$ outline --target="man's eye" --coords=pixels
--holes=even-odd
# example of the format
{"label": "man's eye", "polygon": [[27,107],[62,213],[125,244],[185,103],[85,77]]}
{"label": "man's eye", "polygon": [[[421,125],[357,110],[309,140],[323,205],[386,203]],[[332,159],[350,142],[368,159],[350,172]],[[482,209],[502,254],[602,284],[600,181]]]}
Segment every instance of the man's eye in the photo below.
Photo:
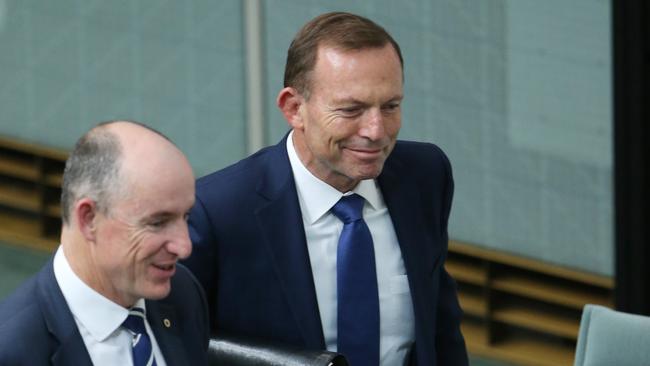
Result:
{"label": "man's eye", "polygon": [[400,106],[400,104],[396,103],[392,103],[383,107],[384,110],[389,111],[393,111],[397,110]]}
{"label": "man's eye", "polygon": [[342,108],[338,110],[343,114],[347,116],[351,116],[359,114],[361,112],[361,108],[359,107],[345,107],[347,108]]}
{"label": "man's eye", "polygon": [[149,226],[150,226],[154,228],[160,228],[164,226],[166,224],[167,220],[157,220],[149,222]]}

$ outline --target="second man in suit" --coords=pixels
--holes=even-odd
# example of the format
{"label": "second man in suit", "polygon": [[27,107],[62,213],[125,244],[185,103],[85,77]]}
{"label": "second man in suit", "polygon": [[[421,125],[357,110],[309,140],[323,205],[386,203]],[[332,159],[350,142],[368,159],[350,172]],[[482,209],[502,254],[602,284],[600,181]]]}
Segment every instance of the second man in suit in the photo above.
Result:
{"label": "second man in suit", "polygon": [[345,355],[352,366],[439,365],[467,365],[467,355],[460,327],[461,314],[454,282],[444,269],[447,247],[447,225],[454,187],[449,162],[443,152],[433,144],[398,141],[403,93],[403,59],[397,42],[381,27],[364,17],[339,12],[324,14],[308,22],[297,34],[288,51],[283,88],[277,96],[277,105],[292,129],[279,144],[267,148],[229,167],[197,180],[197,201],[190,215],[190,233],[195,249],[187,264],[207,290],[214,331],[279,341],[306,348],[335,350]]}

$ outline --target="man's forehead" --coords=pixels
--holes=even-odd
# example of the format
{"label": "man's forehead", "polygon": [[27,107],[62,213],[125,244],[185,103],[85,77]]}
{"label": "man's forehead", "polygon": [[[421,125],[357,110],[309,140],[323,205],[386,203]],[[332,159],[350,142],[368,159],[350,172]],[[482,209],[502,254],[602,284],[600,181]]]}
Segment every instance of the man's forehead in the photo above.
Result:
{"label": "man's forehead", "polygon": [[380,67],[388,74],[393,74],[393,69],[395,73],[399,73],[403,83],[403,71],[396,52],[389,49],[390,45],[386,45],[383,47],[372,47],[355,50],[343,50],[333,47],[329,47],[319,48],[318,55],[314,68],[310,73],[310,80],[318,79],[323,73],[340,72],[348,72],[350,68],[354,69],[360,63],[370,62],[374,60],[381,59]]}
{"label": "man's forehead", "polygon": [[188,195],[184,199],[180,196],[175,199],[166,199],[161,195],[139,195],[135,194],[115,205],[121,208],[122,213],[133,217],[139,220],[145,220],[149,218],[160,217],[167,217],[183,215],[190,210],[194,203],[194,195]]}
{"label": "man's forehead", "polygon": [[398,61],[401,68],[402,66],[399,55],[392,44],[388,42],[380,46],[367,46],[355,48],[345,46],[332,43],[324,42],[320,42],[317,48],[316,57],[316,65],[318,62],[325,53],[329,53],[341,55],[352,55],[370,51],[392,50],[396,60]]}

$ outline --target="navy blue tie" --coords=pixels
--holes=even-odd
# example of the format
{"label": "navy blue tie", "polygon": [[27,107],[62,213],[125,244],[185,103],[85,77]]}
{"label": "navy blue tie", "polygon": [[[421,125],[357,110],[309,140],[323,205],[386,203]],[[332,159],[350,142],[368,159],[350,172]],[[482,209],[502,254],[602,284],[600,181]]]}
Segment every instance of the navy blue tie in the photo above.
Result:
{"label": "navy blue tie", "polygon": [[337,351],[344,354],[351,366],[379,366],[379,305],[374,250],[371,234],[362,216],[362,210],[366,199],[356,194],[341,197],[331,210],[344,224],[339,240],[337,252],[337,307],[338,311],[337,336]]}
{"label": "navy blue tie", "polygon": [[129,309],[129,315],[122,325],[133,335],[132,343],[133,365],[136,366],[156,366],[151,341],[144,324],[145,316],[144,309],[136,307]]}

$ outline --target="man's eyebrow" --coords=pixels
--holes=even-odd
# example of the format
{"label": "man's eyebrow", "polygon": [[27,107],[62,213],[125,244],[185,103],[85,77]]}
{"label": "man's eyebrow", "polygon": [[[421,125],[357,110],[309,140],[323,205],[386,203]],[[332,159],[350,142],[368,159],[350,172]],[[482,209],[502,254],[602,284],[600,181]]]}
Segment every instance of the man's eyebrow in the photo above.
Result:
{"label": "man's eyebrow", "polygon": [[385,102],[383,104],[389,103],[400,102],[404,99],[404,95],[402,94],[398,94],[389,99]]}
{"label": "man's eyebrow", "polygon": [[332,104],[336,105],[347,104],[354,104],[365,105],[366,103],[362,101],[356,99],[352,97],[342,97],[344,98],[334,99]]}
{"label": "man's eyebrow", "polygon": [[[353,97],[341,97],[343,98],[334,99],[332,103],[334,105],[350,104],[359,105],[367,105],[368,103],[357,99]],[[382,104],[383,104],[402,101],[404,97],[403,94],[397,94],[383,102]]]}
{"label": "man's eyebrow", "polygon": [[169,211],[157,211],[159,212],[154,212],[143,217],[142,221],[146,222],[147,221],[166,219],[173,217],[175,214]]}
{"label": "man's eyebrow", "polygon": [[[174,211],[164,210],[159,210],[161,211],[156,211],[146,215],[142,220],[161,219],[172,218],[178,215],[179,214],[178,212]],[[180,212],[181,215],[184,215],[190,212],[190,211],[193,206],[194,202],[193,200],[192,205],[191,205],[185,210],[182,212]]]}

